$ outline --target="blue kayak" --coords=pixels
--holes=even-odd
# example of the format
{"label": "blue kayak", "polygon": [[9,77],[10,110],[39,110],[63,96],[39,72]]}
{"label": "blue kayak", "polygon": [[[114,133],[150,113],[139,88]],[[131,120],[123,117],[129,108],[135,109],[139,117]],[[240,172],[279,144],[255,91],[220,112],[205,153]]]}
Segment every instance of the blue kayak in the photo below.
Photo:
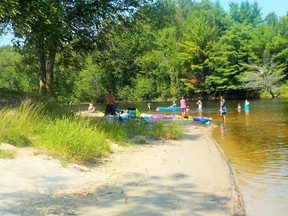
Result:
{"label": "blue kayak", "polygon": [[172,106],[170,107],[158,107],[159,109],[159,111],[181,111],[181,107],[177,106],[173,107]]}

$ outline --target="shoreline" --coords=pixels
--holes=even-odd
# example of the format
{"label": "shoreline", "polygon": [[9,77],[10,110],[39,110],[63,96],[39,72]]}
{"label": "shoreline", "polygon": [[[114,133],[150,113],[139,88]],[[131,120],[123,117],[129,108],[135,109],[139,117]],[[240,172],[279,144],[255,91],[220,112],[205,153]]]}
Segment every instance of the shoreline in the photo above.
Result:
{"label": "shoreline", "polygon": [[18,149],[18,156],[13,160],[0,159],[0,170],[2,174],[0,188],[0,215],[96,215],[122,215],[208,215],[218,216],[245,215],[244,205],[241,194],[237,185],[237,179],[233,170],[227,161],[221,149],[211,136],[211,128],[200,125],[186,125],[182,140],[154,141],[147,144],[137,144],[127,147],[123,147],[113,144],[114,153],[94,167],[85,167],[70,163],[65,169],[59,161],[44,155],[33,155],[33,149]]}
{"label": "shoreline", "polygon": [[210,128],[208,134],[207,134],[213,143],[214,143],[218,150],[221,155],[222,159],[225,161],[228,168],[231,176],[230,175],[231,181],[232,181],[234,186],[234,190],[235,190],[238,196],[238,202],[240,213],[239,215],[246,215],[244,200],[241,192],[238,185],[238,179],[236,174],[232,167],[229,163],[223,151],[217,142],[212,138],[211,133],[212,128]]}

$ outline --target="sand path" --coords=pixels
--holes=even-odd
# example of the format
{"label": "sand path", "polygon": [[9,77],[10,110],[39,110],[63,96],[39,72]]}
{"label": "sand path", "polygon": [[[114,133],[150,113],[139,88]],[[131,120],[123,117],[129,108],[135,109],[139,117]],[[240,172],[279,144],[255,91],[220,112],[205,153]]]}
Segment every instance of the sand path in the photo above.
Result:
{"label": "sand path", "polygon": [[108,159],[96,167],[89,168],[72,164],[65,168],[57,160],[41,155],[33,155],[33,149],[18,149],[18,156],[13,160],[0,159],[0,215],[82,215],[86,216],[103,215],[115,216],[122,215],[143,215],[162,216],[179,215],[196,216],[200,215],[207,216],[220,216],[245,215],[243,205],[233,174],[223,155],[209,135],[209,127],[191,125],[186,127],[185,136],[179,141],[159,141],[144,145],[138,145],[126,148],[115,148],[115,153]]}

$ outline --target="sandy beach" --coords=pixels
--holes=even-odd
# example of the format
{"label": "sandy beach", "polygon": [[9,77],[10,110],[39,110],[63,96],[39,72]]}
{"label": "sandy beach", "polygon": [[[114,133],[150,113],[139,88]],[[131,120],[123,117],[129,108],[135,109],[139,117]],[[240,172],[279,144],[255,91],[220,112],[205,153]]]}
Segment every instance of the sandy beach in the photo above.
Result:
{"label": "sandy beach", "polygon": [[[127,147],[112,145],[114,153],[93,167],[87,167],[73,164],[63,167],[59,161],[45,155],[35,154],[35,150],[31,148],[16,149],[18,153],[15,159],[0,159],[0,215],[79,215],[88,216],[103,215],[114,216],[123,215],[181,216],[220,216],[245,215],[244,206],[237,186],[236,179],[222,152],[210,136],[211,126],[190,125],[185,128],[183,139],[176,141],[154,141],[148,144],[134,145]],[[2,144],[0,148],[14,148],[12,145]]]}

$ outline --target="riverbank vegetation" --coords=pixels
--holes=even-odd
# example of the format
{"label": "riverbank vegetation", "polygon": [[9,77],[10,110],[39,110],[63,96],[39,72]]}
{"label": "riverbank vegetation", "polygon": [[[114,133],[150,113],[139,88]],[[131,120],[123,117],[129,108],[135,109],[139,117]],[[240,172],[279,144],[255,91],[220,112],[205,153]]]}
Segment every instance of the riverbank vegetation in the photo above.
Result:
{"label": "riverbank vegetation", "polygon": [[203,0],[199,2],[182,0],[128,1],[95,1],[33,1],[3,0],[0,4],[0,26],[3,31],[12,29],[14,36],[14,47],[7,46],[0,48],[0,88],[33,94],[38,92],[51,96],[61,101],[87,101],[102,102],[106,89],[113,89],[117,99],[134,101],[175,99],[184,95],[188,98],[214,98],[222,94],[229,98],[257,97],[266,93],[271,97],[287,95],[288,55],[288,14],[279,17],[273,12],[263,17],[257,2],[251,3],[244,1],[240,3],[231,2],[229,12],[221,8],[218,2],[214,3],[208,0]]}
{"label": "riverbank vegetation", "polygon": [[[18,147],[35,147],[37,151],[46,153],[67,162],[79,162],[77,163],[93,162],[98,158],[107,155],[111,151],[110,147],[113,142],[119,145],[128,145],[137,136],[142,137],[137,141],[144,144],[150,139],[179,139],[181,135],[180,129],[176,123],[167,124],[163,122],[159,122],[150,125],[143,122],[139,122],[132,120],[124,123],[116,122],[109,122],[102,118],[101,119],[88,117],[83,117],[74,113],[62,111],[58,112],[59,108],[52,113],[50,110],[51,104],[46,103],[37,103],[30,100],[26,100],[21,103],[20,107],[14,108],[5,108],[0,110],[0,117],[1,121],[0,128],[0,143],[8,143]],[[0,151],[0,157],[13,157],[11,150],[5,151]]]}

